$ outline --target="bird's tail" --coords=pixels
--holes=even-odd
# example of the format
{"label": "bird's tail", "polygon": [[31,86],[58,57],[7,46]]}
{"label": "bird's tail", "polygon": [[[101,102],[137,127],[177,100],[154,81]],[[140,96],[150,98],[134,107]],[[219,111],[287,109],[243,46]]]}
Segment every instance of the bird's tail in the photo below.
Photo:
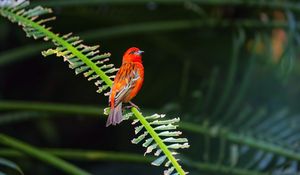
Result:
{"label": "bird's tail", "polygon": [[115,125],[121,123],[123,119],[122,112],[122,103],[119,104],[119,105],[115,107],[111,107],[110,113],[106,123],[106,127],[107,127],[112,124],[113,125]]}

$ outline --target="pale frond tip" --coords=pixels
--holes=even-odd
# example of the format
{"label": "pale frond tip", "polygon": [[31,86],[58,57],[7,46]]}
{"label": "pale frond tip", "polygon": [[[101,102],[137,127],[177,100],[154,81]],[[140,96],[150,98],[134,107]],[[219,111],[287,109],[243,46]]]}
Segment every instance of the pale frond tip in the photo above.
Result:
{"label": "pale frond tip", "polygon": [[[166,116],[163,114],[156,114],[149,116],[145,117],[145,118],[156,133],[160,140],[168,149],[173,156],[179,155],[175,150],[189,148],[188,139],[179,137],[183,133],[177,130],[178,126],[177,124],[180,120],[179,118],[169,119],[162,119]],[[142,143],[142,146],[146,148],[144,155],[148,154],[152,152],[158,158],[151,163],[152,165],[159,166],[163,164],[169,169],[164,171],[164,175],[176,175],[179,173],[174,172],[175,168],[172,164],[171,160],[169,160],[165,153],[161,148],[159,143],[155,141],[153,137],[144,127],[144,125],[139,125],[139,120],[135,119],[132,123],[133,125],[137,125],[135,128],[135,134],[138,136],[131,141],[135,144]],[[176,159],[177,162],[180,159]],[[184,173],[187,174],[187,172]]]}
{"label": "pale frond tip", "polygon": [[26,1],[29,3],[30,2],[26,0],[0,0],[0,7],[15,7],[25,2]]}

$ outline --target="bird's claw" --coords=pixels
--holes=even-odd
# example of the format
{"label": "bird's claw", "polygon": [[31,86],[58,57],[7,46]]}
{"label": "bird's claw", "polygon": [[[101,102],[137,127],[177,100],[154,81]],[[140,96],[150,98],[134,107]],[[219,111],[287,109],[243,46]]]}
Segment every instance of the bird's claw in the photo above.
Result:
{"label": "bird's claw", "polygon": [[124,107],[125,109],[129,109],[133,107],[137,108],[140,112],[140,108],[132,102],[130,100],[129,103],[130,105]]}
{"label": "bird's claw", "polygon": [[140,108],[132,102],[130,100],[129,102],[132,107],[138,108],[136,109],[140,110]]}

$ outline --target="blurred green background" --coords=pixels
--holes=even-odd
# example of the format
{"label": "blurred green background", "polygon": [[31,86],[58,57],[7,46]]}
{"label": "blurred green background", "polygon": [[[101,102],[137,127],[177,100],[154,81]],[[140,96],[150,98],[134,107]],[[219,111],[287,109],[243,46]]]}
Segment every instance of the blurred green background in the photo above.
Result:
{"label": "blurred green background", "polygon": [[[234,175],[296,175],[300,173],[299,166],[300,159],[299,142],[300,86],[299,82],[300,72],[298,55],[299,51],[299,25],[298,20],[300,9],[299,2],[291,0],[256,1],[196,0],[187,1],[175,0],[125,0],[121,1],[115,0],[37,0],[32,2],[31,6],[41,5],[52,8],[57,19],[50,23],[54,32],[63,34],[71,32],[82,37],[87,45],[100,45],[100,51],[112,53],[111,61],[119,68],[123,53],[128,47],[136,46],[145,51],[143,58],[145,70],[145,81],[142,89],[134,101],[145,114],[165,113],[170,117],[181,117],[183,134],[189,139],[191,148],[180,151],[182,166],[193,175],[227,174]],[[58,156],[94,174],[121,175],[133,174],[138,175],[162,174],[163,168],[151,166],[147,157],[143,158],[144,149],[139,145],[130,144],[134,135],[134,127],[127,121],[115,127],[105,127],[105,117],[101,114],[108,103],[107,97],[96,93],[96,87],[82,76],[76,76],[60,58],[53,56],[45,58],[39,52],[52,47],[51,43],[27,38],[19,26],[1,17],[0,24],[0,125],[1,132],[40,148],[47,148],[46,152],[54,153],[56,148]],[[18,164],[26,174],[63,174],[62,172],[29,156],[23,156],[3,145],[0,149],[0,157],[4,157]],[[110,157],[94,158],[92,153],[88,156],[82,151],[77,158],[73,149],[84,151],[94,150],[107,152],[128,153],[123,159],[114,154]],[[5,172],[18,174],[2,166]],[[135,160],[129,156],[137,156]]]}

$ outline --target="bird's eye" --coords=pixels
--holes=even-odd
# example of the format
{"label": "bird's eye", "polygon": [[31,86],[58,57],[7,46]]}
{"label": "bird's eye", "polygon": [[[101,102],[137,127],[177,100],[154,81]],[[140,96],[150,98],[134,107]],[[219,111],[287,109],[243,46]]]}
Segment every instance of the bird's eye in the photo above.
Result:
{"label": "bird's eye", "polygon": [[135,52],[136,51],[132,51],[128,54],[134,54]]}

